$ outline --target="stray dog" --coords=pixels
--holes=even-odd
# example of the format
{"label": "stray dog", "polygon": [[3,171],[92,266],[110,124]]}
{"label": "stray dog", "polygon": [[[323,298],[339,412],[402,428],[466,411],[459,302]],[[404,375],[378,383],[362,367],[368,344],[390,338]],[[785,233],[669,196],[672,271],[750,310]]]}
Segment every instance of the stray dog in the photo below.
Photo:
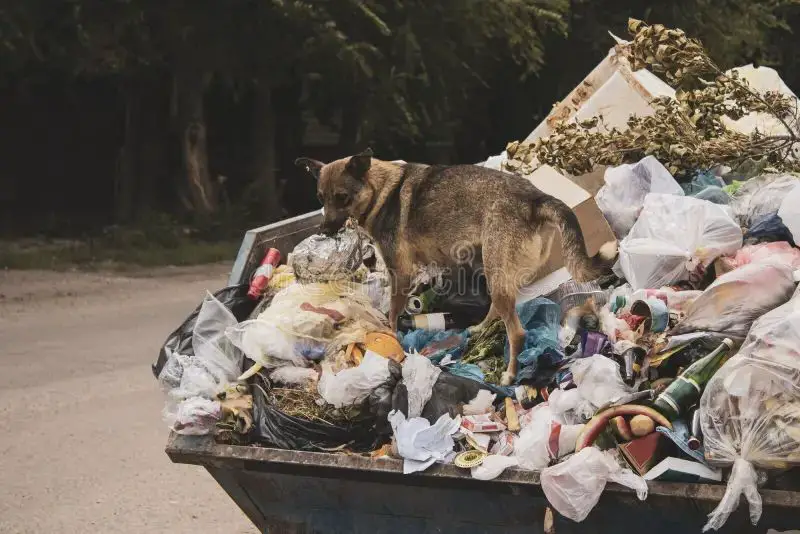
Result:
{"label": "stray dog", "polygon": [[398,316],[407,302],[416,265],[459,265],[481,256],[491,298],[491,306],[485,320],[474,329],[483,328],[498,316],[504,321],[510,345],[510,361],[502,379],[505,386],[513,382],[517,372],[517,357],[523,347],[525,332],[515,310],[516,298],[520,289],[535,280],[537,272],[548,258],[554,238],[560,232],[566,267],[576,281],[594,280],[608,272],[617,253],[617,242],[606,242],[595,257],[588,256],[580,226],[573,211],[561,201],[544,193],[522,177],[474,165],[439,166],[381,161],[374,158],[371,149],[327,164],[307,158],[296,159],[296,165],[306,168],[318,181],[318,197],[324,208],[323,232],[333,235],[352,216],[376,242],[393,280],[389,319],[391,328],[396,331]]}

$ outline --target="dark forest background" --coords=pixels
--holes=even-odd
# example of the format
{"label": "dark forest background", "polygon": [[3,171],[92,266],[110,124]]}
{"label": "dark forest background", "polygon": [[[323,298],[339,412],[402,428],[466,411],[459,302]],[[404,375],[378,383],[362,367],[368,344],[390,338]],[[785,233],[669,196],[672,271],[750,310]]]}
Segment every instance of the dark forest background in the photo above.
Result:
{"label": "dark forest background", "polygon": [[701,39],[716,60],[726,67],[752,62],[777,68],[790,88],[800,89],[796,32],[800,26],[800,0],[224,0],[3,0],[0,4],[0,238],[31,236],[96,240],[134,231],[126,246],[174,245],[186,237],[203,242],[236,238],[248,228],[318,208],[314,182],[291,164],[300,155],[329,161],[370,145],[380,158],[443,163],[474,163],[502,150],[508,141],[523,137],[595,66],[613,44],[608,32],[624,37],[628,16],[678,27]]}

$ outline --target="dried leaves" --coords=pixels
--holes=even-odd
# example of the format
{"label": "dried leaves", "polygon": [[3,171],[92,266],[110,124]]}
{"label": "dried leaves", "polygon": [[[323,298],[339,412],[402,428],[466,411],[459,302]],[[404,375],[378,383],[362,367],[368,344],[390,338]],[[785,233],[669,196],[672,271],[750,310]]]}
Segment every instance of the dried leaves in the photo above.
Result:
{"label": "dried leaves", "polygon": [[[759,94],[735,74],[725,75],[708,56],[699,41],[687,38],[683,31],[670,29],[660,25],[651,26],[631,18],[628,28],[635,37],[624,51],[634,70],[646,68],[663,75],[670,84],[678,88],[675,99],[663,97],[652,100],[653,116],[630,116],[625,130],[605,127],[600,116],[580,122],[568,121],[555,126],[551,135],[532,142],[511,142],[506,148],[509,158],[505,165],[506,170],[526,175],[534,171],[539,164],[547,164],[573,175],[581,175],[592,171],[596,165],[615,165],[637,161],[647,155],[654,155],[674,174],[713,167],[725,163],[736,163],[748,159],[766,159],[775,165],[792,168],[794,164],[785,158],[797,141],[797,101],[778,93]],[[752,112],[766,112],[781,120],[786,129],[786,135],[766,136],[757,132],[750,137],[726,128],[723,121],[724,117],[736,120]],[[700,76],[713,74],[713,81],[706,81]]]}

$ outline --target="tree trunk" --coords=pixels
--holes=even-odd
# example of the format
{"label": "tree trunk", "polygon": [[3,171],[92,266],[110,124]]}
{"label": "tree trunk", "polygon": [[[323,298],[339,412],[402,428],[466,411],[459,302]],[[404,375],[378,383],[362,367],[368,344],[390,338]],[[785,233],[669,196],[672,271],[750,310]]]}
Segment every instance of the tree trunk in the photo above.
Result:
{"label": "tree trunk", "polygon": [[276,119],[273,106],[272,89],[266,81],[262,80],[255,86],[254,103],[254,121],[253,134],[254,138],[253,173],[253,180],[254,192],[258,198],[263,199],[262,205],[264,210],[263,219],[268,222],[282,219],[281,203],[278,193],[276,170]]}
{"label": "tree trunk", "polygon": [[178,78],[178,116],[184,176],[188,200],[193,211],[200,215],[213,214],[217,209],[217,202],[215,190],[210,174],[207,147],[207,136],[204,105],[204,93],[208,78],[208,74],[198,71],[183,71]]}

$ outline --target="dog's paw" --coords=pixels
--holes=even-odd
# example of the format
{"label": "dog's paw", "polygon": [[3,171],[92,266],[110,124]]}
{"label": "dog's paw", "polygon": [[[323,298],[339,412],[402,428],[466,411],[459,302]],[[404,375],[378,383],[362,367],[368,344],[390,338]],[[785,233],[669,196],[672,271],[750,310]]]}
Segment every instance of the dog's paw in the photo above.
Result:
{"label": "dog's paw", "polygon": [[506,371],[502,373],[501,380],[501,385],[504,386],[509,386],[513,384],[515,378],[515,374],[510,373]]}

